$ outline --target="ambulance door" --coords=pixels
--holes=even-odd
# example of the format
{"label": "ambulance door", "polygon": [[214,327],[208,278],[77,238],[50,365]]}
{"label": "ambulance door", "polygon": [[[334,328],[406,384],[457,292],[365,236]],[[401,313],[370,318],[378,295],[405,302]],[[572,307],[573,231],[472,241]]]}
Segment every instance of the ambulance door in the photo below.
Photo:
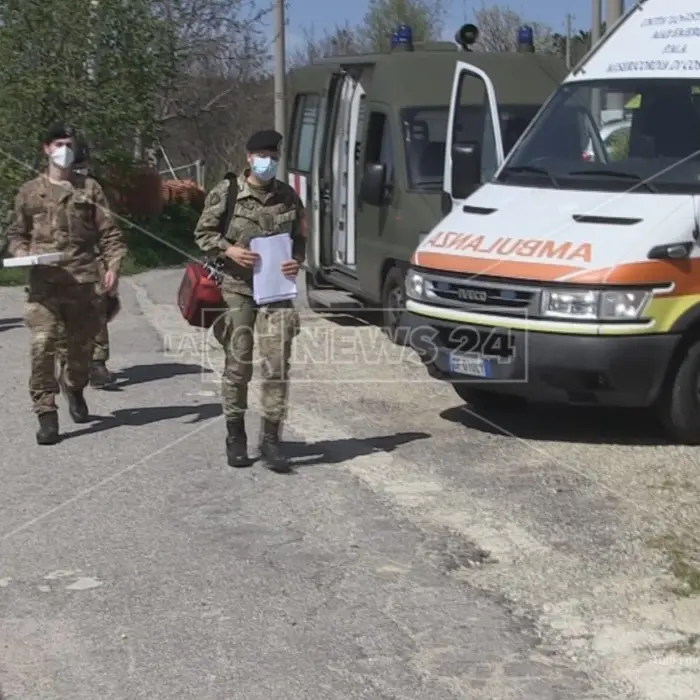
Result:
{"label": "ambulance door", "polygon": [[288,179],[305,205],[307,221],[307,264],[312,272],[316,272],[332,258],[332,228],[329,218],[330,194],[326,193],[331,175],[327,166],[328,139],[332,139],[332,126],[338,81],[342,78],[339,66],[318,65],[306,67],[292,75],[293,95],[293,106],[287,147]]}
{"label": "ambulance door", "polygon": [[315,187],[318,199],[318,241],[317,250],[318,267],[331,268],[334,260],[334,222],[333,195],[336,184],[334,168],[335,141],[344,75],[338,67],[338,71],[331,74],[323,94],[320,126],[315,146],[315,159],[314,176],[317,180]]}
{"label": "ambulance door", "polygon": [[494,85],[486,73],[476,66],[463,62],[458,62],[455,69],[450,103],[443,180],[443,214],[449,213],[455,205],[460,204],[486,181],[490,180],[505,158],[501,132],[497,97]]}

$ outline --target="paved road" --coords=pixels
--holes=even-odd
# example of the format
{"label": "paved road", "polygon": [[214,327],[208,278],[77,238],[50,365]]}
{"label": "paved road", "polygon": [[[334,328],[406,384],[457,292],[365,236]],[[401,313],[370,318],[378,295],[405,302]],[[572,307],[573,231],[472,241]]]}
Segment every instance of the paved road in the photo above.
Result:
{"label": "paved road", "polygon": [[278,477],[259,468],[233,473],[223,462],[223,427],[216,393],[221,354],[183,326],[172,303],[179,271],[146,274],[123,284],[124,310],[113,325],[113,368],[120,370],[120,391],[89,393],[94,423],[77,428],[61,413],[67,440],[51,449],[35,446],[26,390],[25,334],[20,290],[1,290],[0,347],[4,358],[0,509],[0,680],[8,699],[123,700],[173,698],[268,700],[432,699],[557,700],[697,698],[700,685],[692,635],[700,618],[696,600],[669,593],[668,556],[648,546],[649,537],[683,533],[695,523],[697,451],[658,444],[651,426],[634,427],[606,416],[552,411],[524,417],[492,416],[480,421],[466,411],[447,386],[429,380],[410,354],[387,345],[372,327],[307,315],[295,358],[295,381],[288,430],[298,468],[296,476]]}

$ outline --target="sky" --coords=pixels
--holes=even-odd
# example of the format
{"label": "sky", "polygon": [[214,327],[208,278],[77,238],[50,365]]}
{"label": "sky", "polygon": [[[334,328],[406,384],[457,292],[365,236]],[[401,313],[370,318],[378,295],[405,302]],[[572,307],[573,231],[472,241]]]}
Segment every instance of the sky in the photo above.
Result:
{"label": "sky", "polygon": [[[446,0],[449,6],[445,24],[445,39],[451,39],[459,26],[474,19],[474,11],[483,5],[490,6],[498,5],[515,11],[527,21],[538,22],[548,25],[556,32],[565,33],[567,12],[573,14],[573,30],[590,29],[592,12],[590,0],[514,0],[505,2],[497,0]],[[359,23],[365,14],[367,5],[366,0],[343,2],[336,0],[289,0],[287,15],[288,26],[287,35],[287,49],[291,52],[303,42],[304,28],[308,30],[312,28],[319,37],[325,28],[331,30],[334,26],[348,23],[352,25]],[[606,1],[602,0],[604,20],[606,9]],[[631,0],[625,0],[626,7],[630,6]],[[270,37],[274,36],[270,26]]]}

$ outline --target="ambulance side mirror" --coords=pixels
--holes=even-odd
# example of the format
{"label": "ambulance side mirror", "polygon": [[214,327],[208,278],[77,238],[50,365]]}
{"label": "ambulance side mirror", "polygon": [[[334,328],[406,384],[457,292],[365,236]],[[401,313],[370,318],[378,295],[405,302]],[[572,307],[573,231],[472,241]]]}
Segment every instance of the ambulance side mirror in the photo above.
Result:
{"label": "ambulance side mirror", "polygon": [[368,163],[365,168],[360,187],[360,196],[361,200],[372,206],[381,206],[386,203],[387,191],[387,174],[386,165],[381,163]]}
{"label": "ambulance side mirror", "polygon": [[452,197],[458,200],[465,199],[479,186],[481,178],[481,155],[479,143],[474,142],[455,142],[452,147]]}

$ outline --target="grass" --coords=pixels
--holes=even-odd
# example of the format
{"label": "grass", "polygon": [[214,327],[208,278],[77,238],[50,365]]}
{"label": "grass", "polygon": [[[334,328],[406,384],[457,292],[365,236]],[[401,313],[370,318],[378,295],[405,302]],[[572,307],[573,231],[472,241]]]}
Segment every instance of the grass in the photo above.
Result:
{"label": "grass", "polygon": [[671,589],[674,593],[682,597],[690,597],[700,594],[700,569],[698,565],[698,559],[699,543],[691,537],[682,538],[675,535],[667,535],[649,540],[648,546],[661,552],[668,558],[670,565],[670,571],[679,583]]}

